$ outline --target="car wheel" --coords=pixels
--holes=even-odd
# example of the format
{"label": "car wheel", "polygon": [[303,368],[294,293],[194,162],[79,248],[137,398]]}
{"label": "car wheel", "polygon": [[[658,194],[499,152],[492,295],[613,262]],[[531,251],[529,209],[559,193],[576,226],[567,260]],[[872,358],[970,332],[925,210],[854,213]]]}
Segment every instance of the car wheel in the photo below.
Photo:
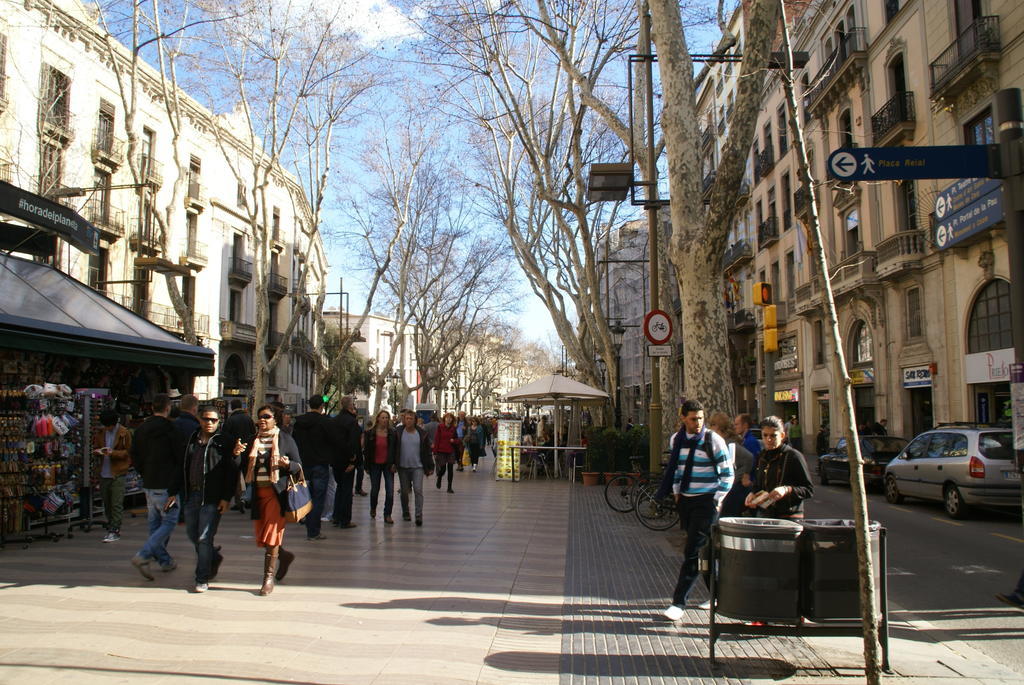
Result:
{"label": "car wheel", "polygon": [[830,482],[828,477],[826,468],[824,464],[819,464],[819,483],[822,485],[829,485]]}
{"label": "car wheel", "polygon": [[894,476],[890,475],[886,477],[884,484],[885,495],[886,501],[892,504],[901,504],[904,500],[903,496],[899,492],[896,480]]}
{"label": "car wheel", "polygon": [[961,494],[957,486],[950,484],[945,487],[943,500],[946,513],[953,519],[962,519],[967,518],[971,508],[964,502]]}

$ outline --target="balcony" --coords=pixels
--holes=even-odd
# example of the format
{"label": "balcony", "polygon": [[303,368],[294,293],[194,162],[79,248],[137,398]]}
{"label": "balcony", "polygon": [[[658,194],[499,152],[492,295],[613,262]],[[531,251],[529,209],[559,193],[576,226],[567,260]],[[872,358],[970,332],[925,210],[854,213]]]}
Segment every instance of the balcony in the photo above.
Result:
{"label": "balcony", "polygon": [[205,207],[205,195],[201,184],[197,181],[190,180],[187,185],[186,193],[184,202],[187,209],[191,209],[201,213]]}
{"label": "balcony", "polygon": [[281,298],[288,294],[288,282],[285,277],[276,272],[276,270],[271,270],[268,276],[267,284],[268,294],[272,297]]}
{"label": "balcony", "polygon": [[707,196],[710,192],[716,179],[717,170],[711,170],[708,174],[704,176],[703,180],[702,189],[702,195]]}
{"label": "balcony", "polygon": [[251,282],[253,263],[241,257],[232,257],[229,262],[227,275],[229,283],[240,287],[244,287]]}
{"label": "balcony", "polygon": [[957,39],[930,64],[932,99],[947,98],[957,95],[970,87],[981,78],[992,73],[1000,58],[1001,46],[998,16],[984,16],[979,18],[957,37]]}
{"label": "balcony", "polygon": [[158,230],[151,221],[146,221],[142,219],[137,219],[132,230],[129,240],[129,245],[130,249],[140,255],[147,255],[152,256],[161,253],[161,245],[157,234]]}
{"label": "balcony", "polygon": [[740,309],[732,313],[727,322],[729,332],[738,333],[753,330],[756,326],[756,319],[754,313],[751,309]]}
{"label": "balcony", "polygon": [[794,313],[800,316],[809,316],[815,314],[823,303],[819,279],[815,276],[810,281],[799,286],[795,289],[794,304]]}
{"label": "balcony", "polygon": [[91,152],[93,164],[101,164],[115,171],[124,161],[124,141],[114,137],[110,130],[98,128],[94,134]]}
{"label": "balcony", "polygon": [[722,118],[717,125],[717,131],[720,136],[725,135],[726,125],[726,119]]}
{"label": "balcony", "polygon": [[268,351],[275,350],[281,346],[284,338],[283,333],[272,330],[268,331],[267,342],[266,346]]}
{"label": "balcony", "polygon": [[838,98],[863,74],[866,63],[866,31],[863,27],[850,28],[833,53],[826,57],[821,68],[811,81],[814,85],[808,92],[805,101],[809,109],[825,111],[831,108],[831,104]]}
{"label": "balcony", "polygon": [[701,132],[701,149],[706,148],[710,146],[714,138],[713,132],[710,125]]}
{"label": "balcony", "polygon": [[726,251],[723,260],[723,266],[724,270],[729,271],[742,265],[753,259],[753,251],[749,241],[742,239],[731,245]]}
{"label": "balcony", "polygon": [[65,145],[70,142],[72,135],[70,124],[70,113],[65,110],[47,108],[42,117],[42,133],[48,137],[55,140],[61,145]]}
{"label": "balcony", "polygon": [[139,175],[139,181],[144,184],[158,187],[163,186],[162,165],[146,153],[140,153],[136,155],[136,165]]}
{"label": "balcony", "polygon": [[752,188],[751,180],[745,177],[741,182],[737,191],[737,199],[741,201],[750,197]]}
{"label": "balcony", "polygon": [[772,216],[762,222],[758,227],[758,251],[763,250],[778,241],[779,237],[779,232],[777,218]]}
{"label": "balcony", "polygon": [[897,93],[871,117],[872,137],[874,146],[893,145],[913,136],[915,125],[915,114],[914,95],[912,91]]}
{"label": "balcony", "polygon": [[877,285],[879,281],[876,269],[876,253],[862,250],[846,257],[838,264],[832,279],[833,295],[837,299],[848,293],[860,290],[868,286]]}
{"label": "balcony", "polygon": [[275,225],[272,229],[270,233],[272,244],[272,248],[276,251],[280,251],[284,249],[285,245],[283,232],[282,231],[280,225]]}
{"label": "balcony", "polygon": [[795,215],[799,217],[802,216],[809,216],[809,209],[810,205],[807,187],[802,185],[794,191],[793,200]]}
{"label": "balcony", "polygon": [[208,264],[207,245],[204,243],[194,239],[191,239],[186,242],[184,253],[185,259],[188,265],[200,269],[204,267]]}
{"label": "balcony", "polygon": [[768,173],[770,173],[775,164],[774,152],[770,147],[758,154],[755,164],[757,177],[762,178],[766,177]]}
{"label": "balcony", "polygon": [[220,324],[220,336],[224,342],[248,345],[255,345],[256,341],[256,331],[254,326],[247,324],[230,321],[221,319]]}
{"label": "balcony", "polygon": [[921,268],[921,261],[926,249],[926,238],[923,229],[900,232],[879,242],[876,247],[878,277],[882,280],[896,278],[910,272],[916,271]]}
{"label": "balcony", "polygon": [[110,207],[109,203],[103,203],[99,197],[93,197],[87,201],[83,211],[84,217],[99,230],[104,239],[111,241],[124,237],[126,229],[125,220],[125,213],[121,210]]}
{"label": "balcony", "polygon": [[793,212],[789,209],[785,209],[782,214],[782,230],[786,231],[790,230],[793,226]]}

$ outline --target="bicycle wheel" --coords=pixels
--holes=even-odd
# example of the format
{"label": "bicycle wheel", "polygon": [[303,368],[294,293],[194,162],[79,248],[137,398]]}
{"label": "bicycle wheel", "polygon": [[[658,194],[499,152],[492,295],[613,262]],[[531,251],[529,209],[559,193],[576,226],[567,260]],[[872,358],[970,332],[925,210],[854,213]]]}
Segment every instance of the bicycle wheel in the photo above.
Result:
{"label": "bicycle wheel", "polygon": [[649,529],[662,531],[672,528],[678,521],[678,513],[674,503],[668,498],[661,500],[654,498],[654,492],[647,488],[643,488],[638,491],[635,504],[635,513],[642,524]]}
{"label": "bicycle wheel", "polygon": [[623,513],[627,513],[633,509],[634,504],[632,496],[632,490],[635,480],[634,476],[627,474],[619,474],[608,481],[605,488],[604,495],[607,503],[614,510]]}

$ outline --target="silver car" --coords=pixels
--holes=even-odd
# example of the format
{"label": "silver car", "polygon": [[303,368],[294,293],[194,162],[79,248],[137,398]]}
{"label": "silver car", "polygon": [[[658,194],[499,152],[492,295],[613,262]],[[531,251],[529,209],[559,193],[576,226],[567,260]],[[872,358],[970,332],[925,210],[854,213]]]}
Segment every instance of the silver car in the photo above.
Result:
{"label": "silver car", "polygon": [[886,500],[897,505],[907,496],[943,502],[947,514],[954,519],[967,518],[973,505],[1019,508],[1021,499],[1020,473],[1015,469],[1012,436],[1010,429],[967,424],[942,425],[917,436],[886,466],[884,481]]}

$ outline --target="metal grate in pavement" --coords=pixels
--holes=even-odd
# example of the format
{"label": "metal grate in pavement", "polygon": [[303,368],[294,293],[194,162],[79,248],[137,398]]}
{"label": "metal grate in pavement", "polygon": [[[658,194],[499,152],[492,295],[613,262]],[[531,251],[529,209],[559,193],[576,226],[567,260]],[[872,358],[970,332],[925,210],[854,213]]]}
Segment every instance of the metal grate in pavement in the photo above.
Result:
{"label": "metal grate in pavement", "polygon": [[682,534],[678,529],[662,533],[643,528],[632,514],[614,513],[603,500],[603,488],[577,486],[570,489],[570,524],[566,564],[561,670],[562,685],[592,685],[598,683],[654,684],[659,683],[741,683],[754,678],[779,678],[795,675],[828,677],[836,675],[804,641],[796,638],[731,636],[717,641],[718,666],[713,669],[708,658],[707,612],[689,608],[682,625],[669,623],[660,614],[669,603],[681,560],[680,540]]}

